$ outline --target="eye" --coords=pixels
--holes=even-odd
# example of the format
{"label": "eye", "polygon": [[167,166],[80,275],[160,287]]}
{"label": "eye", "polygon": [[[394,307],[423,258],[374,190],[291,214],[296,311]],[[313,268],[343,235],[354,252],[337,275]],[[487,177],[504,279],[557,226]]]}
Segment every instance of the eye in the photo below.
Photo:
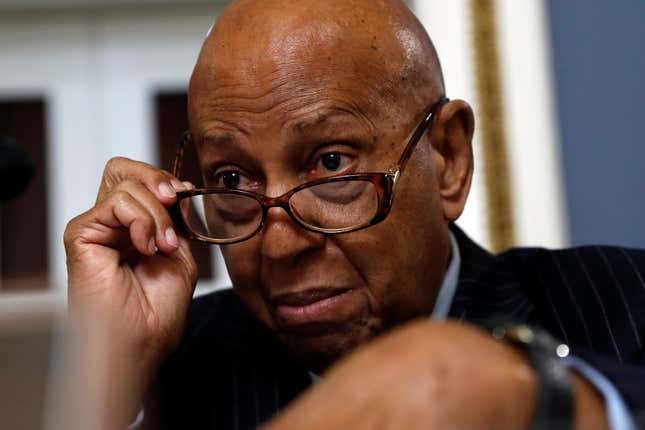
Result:
{"label": "eye", "polygon": [[253,182],[247,177],[238,170],[230,170],[222,170],[217,172],[213,175],[214,181],[214,186],[219,187],[235,190],[239,189],[246,190],[251,189],[255,187],[255,183]]}
{"label": "eye", "polygon": [[347,154],[337,151],[329,151],[318,156],[315,161],[309,172],[312,177],[323,177],[338,174],[348,169],[354,159]]}
{"label": "eye", "polygon": [[321,157],[321,162],[325,169],[332,171],[336,171],[340,168],[341,164],[341,154],[334,152],[329,153],[325,154]]}
{"label": "eye", "polygon": [[239,186],[241,179],[239,172],[231,171],[227,172],[222,173],[222,181],[224,186],[228,188],[236,188]]}

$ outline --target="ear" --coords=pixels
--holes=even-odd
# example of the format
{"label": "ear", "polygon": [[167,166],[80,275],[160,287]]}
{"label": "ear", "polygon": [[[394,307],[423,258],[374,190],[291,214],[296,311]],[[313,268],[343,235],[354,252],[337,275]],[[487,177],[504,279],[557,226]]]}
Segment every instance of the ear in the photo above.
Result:
{"label": "ear", "polygon": [[430,142],[433,150],[433,160],[436,173],[444,218],[449,221],[454,221],[462,214],[470,189],[474,165],[472,145],[472,141],[474,130],[474,118],[472,110],[469,104],[461,100],[454,100],[445,105],[435,114],[429,135]]}

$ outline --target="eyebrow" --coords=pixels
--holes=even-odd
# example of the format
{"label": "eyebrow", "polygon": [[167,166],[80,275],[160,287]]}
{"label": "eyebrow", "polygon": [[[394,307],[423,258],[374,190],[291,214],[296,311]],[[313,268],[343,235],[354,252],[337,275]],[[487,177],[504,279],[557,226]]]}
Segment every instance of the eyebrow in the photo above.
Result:
{"label": "eyebrow", "polygon": [[299,121],[291,125],[290,129],[293,134],[303,134],[325,122],[327,122],[329,118],[329,114],[319,114],[314,118]]}
{"label": "eyebrow", "polygon": [[[297,136],[304,136],[315,131],[315,130],[333,125],[333,121],[336,117],[340,121],[346,120],[353,121],[362,122],[360,117],[350,110],[341,108],[332,108],[317,112],[315,116],[298,121],[289,125],[288,128],[291,134]],[[206,133],[201,140],[200,144],[203,145],[226,147],[234,146],[238,144],[238,140],[233,132],[226,131],[216,132]]]}
{"label": "eyebrow", "polygon": [[314,129],[322,125],[330,123],[333,118],[338,117],[347,118],[355,120],[357,119],[353,113],[345,109],[333,109],[318,113],[315,117],[298,121],[292,124],[289,128],[291,133],[297,135],[304,135],[311,132]]}
{"label": "eyebrow", "polygon": [[230,146],[238,142],[233,133],[227,132],[220,132],[218,133],[214,133],[206,134],[203,138],[201,143],[204,144],[220,146]]}

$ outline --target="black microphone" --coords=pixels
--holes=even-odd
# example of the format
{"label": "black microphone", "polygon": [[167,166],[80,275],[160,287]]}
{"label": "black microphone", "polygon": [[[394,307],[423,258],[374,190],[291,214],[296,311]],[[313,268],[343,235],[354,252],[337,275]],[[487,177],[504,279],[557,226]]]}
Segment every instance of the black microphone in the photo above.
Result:
{"label": "black microphone", "polygon": [[0,201],[6,201],[16,197],[22,193],[28,186],[34,174],[34,167],[32,162],[26,152],[17,143],[14,138],[6,136],[0,136]]}

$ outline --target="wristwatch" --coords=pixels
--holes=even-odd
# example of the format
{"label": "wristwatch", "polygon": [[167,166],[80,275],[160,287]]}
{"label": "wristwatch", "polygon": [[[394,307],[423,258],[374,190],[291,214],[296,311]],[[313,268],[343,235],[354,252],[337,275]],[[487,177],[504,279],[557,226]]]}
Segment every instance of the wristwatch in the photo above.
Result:
{"label": "wristwatch", "polygon": [[534,415],[530,430],[573,430],[574,408],[574,393],[570,371],[561,360],[569,354],[569,349],[567,345],[557,341],[545,330],[526,325],[504,324],[495,326],[490,333],[494,338],[505,341],[515,346],[527,354],[529,360],[537,373],[539,385]]}

